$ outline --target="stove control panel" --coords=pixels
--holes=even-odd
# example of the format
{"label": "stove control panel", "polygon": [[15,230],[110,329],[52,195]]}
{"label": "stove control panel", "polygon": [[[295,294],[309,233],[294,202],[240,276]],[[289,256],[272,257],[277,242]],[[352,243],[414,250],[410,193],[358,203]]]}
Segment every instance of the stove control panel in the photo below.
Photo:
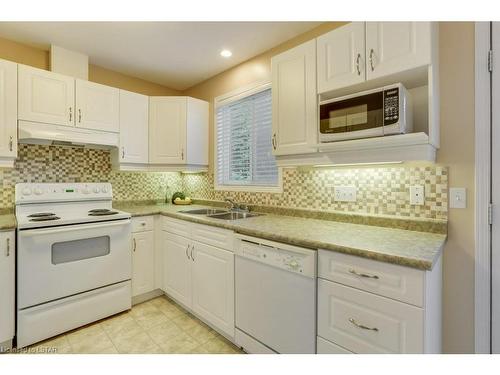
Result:
{"label": "stove control panel", "polygon": [[98,200],[112,200],[112,188],[110,183],[20,183],[15,185],[15,199],[16,203],[50,202],[67,201]]}

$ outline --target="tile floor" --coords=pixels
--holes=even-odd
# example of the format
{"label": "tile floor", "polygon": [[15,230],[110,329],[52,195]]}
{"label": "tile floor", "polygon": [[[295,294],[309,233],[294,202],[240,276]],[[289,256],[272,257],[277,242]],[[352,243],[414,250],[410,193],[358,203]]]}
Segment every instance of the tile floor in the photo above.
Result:
{"label": "tile floor", "polygon": [[34,345],[24,352],[31,353],[97,354],[123,353],[132,354],[232,354],[242,353],[241,350],[168,298],[162,296],[134,306],[130,311],[119,314]]}

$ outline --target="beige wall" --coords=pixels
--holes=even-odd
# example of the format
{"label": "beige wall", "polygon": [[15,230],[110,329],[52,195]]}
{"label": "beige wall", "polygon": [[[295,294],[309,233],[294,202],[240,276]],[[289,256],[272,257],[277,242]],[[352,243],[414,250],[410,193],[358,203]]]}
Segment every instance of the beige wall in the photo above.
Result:
{"label": "beige wall", "polygon": [[[151,82],[138,78],[125,75],[114,71],[90,64],[89,67],[89,80],[93,82],[99,83],[118,88],[148,95],[181,95],[179,91]],[[50,66],[49,56],[49,52],[45,50],[39,49],[2,38],[0,38],[0,58],[10,60],[19,63],[36,67],[42,69],[48,70]]]}
{"label": "beige wall", "polygon": [[[474,23],[440,23],[440,68],[441,104],[441,146],[437,158],[439,163],[449,166],[450,186],[466,187],[468,191],[468,208],[464,210],[450,209],[449,214],[449,238],[444,251],[443,326],[443,350],[449,353],[472,353],[474,348],[474,196]],[[185,91],[186,95],[197,97],[211,102],[210,132],[212,140],[213,132],[212,104],[215,97],[256,81],[270,79],[270,58],[274,55],[337,27],[343,23],[326,23],[313,30],[287,42]],[[213,160],[212,141],[210,159]]]}
{"label": "beige wall", "polygon": [[474,151],[474,24],[470,23],[442,23],[440,27],[440,54],[441,146],[437,156],[438,163],[449,166],[449,187],[467,187],[467,209],[449,209],[449,235],[444,254],[444,301],[443,320],[444,348],[446,352],[459,353],[474,353],[474,254],[475,250],[474,237],[474,164],[475,160]]}

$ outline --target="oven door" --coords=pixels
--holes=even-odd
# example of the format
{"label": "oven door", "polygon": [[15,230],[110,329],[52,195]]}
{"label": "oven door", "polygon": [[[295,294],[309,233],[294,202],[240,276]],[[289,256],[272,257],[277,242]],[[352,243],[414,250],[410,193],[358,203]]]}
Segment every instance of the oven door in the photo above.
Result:
{"label": "oven door", "polygon": [[376,91],[365,95],[355,96],[332,100],[320,103],[320,120],[319,129],[321,142],[328,142],[352,139],[375,137],[384,135],[383,100],[383,91]]}
{"label": "oven door", "polygon": [[18,263],[17,272],[18,308],[21,309],[94,289],[108,285],[131,279],[131,224],[129,219],[113,221],[46,228],[18,230]]}

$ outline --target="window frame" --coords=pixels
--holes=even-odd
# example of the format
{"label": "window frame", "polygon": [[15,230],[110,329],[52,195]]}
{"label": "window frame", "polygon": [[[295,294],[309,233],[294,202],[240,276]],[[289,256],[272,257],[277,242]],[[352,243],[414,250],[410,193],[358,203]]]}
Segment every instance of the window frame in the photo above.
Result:
{"label": "window frame", "polygon": [[219,191],[252,192],[283,193],[282,168],[278,166],[278,185],[274,186],[248,185],[229,185],[219,184],[218,179],[218,165],[217,160],[218,156],[217,145],[217,134],[218,130],[217,125],[217,107],[223,105],[233,102],[269,89],[271,89],[271,81],[266,81],[262,82],[257,82],[239,88],[214,98],[213,107],[213,146],[214,184],[214,190]]}

